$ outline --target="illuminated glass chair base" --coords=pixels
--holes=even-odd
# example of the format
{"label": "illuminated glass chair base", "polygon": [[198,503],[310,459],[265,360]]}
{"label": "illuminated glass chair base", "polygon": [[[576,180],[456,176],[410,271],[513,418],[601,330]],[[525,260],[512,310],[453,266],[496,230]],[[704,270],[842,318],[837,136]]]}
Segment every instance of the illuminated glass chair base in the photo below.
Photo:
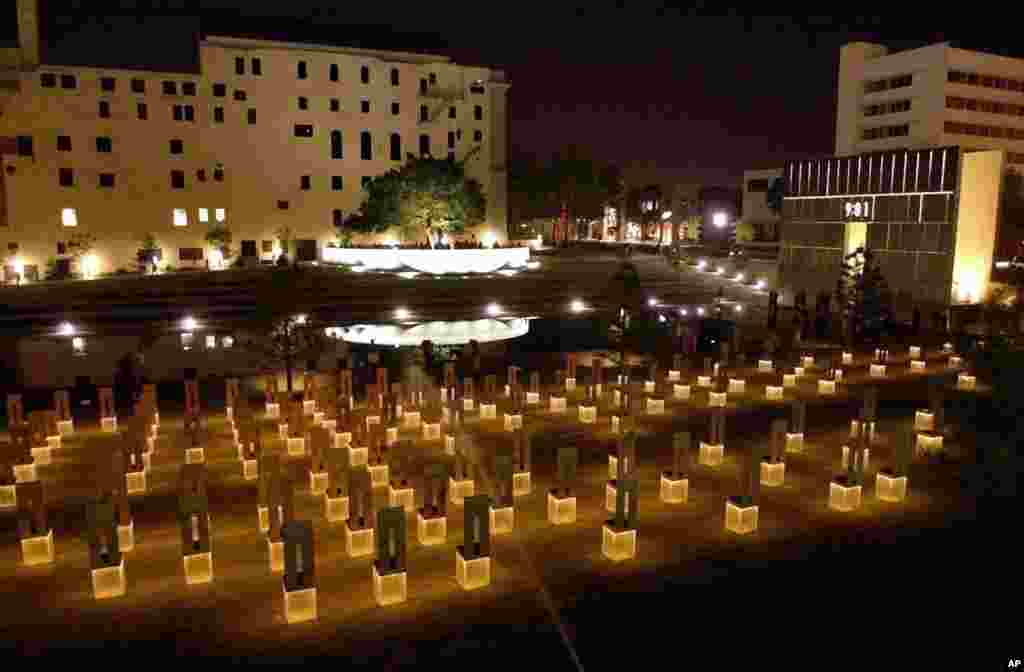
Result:
{"label": "illuminated glass chair base", "polygon": [[345,539],[346,551],[349,556],[353,558],[366,556],[374,554],[376,550],[374,544],[375,533],[374,528],[357,529],[353,529],[351,525],[351,518],[346,522],[345,531]]}
{"label": "illuminated glass chair base", "polygon": [[249,460],[242,460],[242,466],[243,476],[244,480],[256,480],[259,474],[258,467],[258,460],[254,459]]}
{"label": "illuminated glass chair base", "polygon": [[532,490],[531,472],[527,471],[513,472],[513,497],[519,497],[529,495]]}
{"label": "illuminated glass chair base", "polygon": [[725,507],[725,529],[736,534],[748,534],[757,530],[759,519],[759,507],[735,497],[730,497],[727,501]]}
{"label": "illuminated glass chair base", "polygon": [[660,491],[659,495],[661,502],[669,504],[681,504],[688,502],[688,488],[689,484],[687,478],[676,478],[674,474],[665,473],[661,475],[660,484]]}
{"label": "illuminated glass chair base", "polygon": [[101,419],[101,431],[107,433],[113,433],[117,432],[117,417],[105,417]]}
{"label": "illuminated glass chair base", "polygon": [[269,566],[271,571],[276,573],[283,572],[285,563],[284,558],[284,541],[272,541],[267,539]]}
{"label": "illuminated glass chair base", "polygon": [[456,548],[456,579],[460,587],[466,590],[472,590],[488,586],[491,582],[491,559],[488,555],[466,560],[463,553],[463,547]]}
{"label": "illuminated glass chair base", "polygon": [[319,496],[325,492],[328,486],[329,477],[327,472],[314,472],[310,471],[310,490],[311,494]]}
{"label": "illuminated glass chair base", "polygon": [[699,447],[699,453],[698,460],[701,465],[712,467],[717,467],[722,465],[724,458],[724,444],[711,444],[704,442],[700,442]]}
{"label": "illuminated glass chair base", "polygon": [[803,451],[804,447],[804,434],[800,432],[798,433],[786,433],[785,446],[785,452],[790,453],[799,453]]}
{"label": "illuminated glass chair base", "polygon": [[122,596],[126,593],[125,562],[123,556],[118,566],[98,568],[91,571],[91,579],[95,599],[104,599]]}
{"label": "illuminated glass chair base", "polygon": [[125,552],[133,550],[134,546],[134,521],[130,521],[129,525],[118,525],[117,529],[118,537],[118,546],[120,551]]}
{"label": "illuminated glass chair base", "polygon": [[0,508],[8,509],[17,507],[17,494],[16,485],[12,485],[0,486]]}
{"label": "illuminated glass chair base", "polygon": [[447,538],[447,517],[442,515],[424,517],[422,511],[417,512],[417,537],[420,544],[426,546],[437,545],[445,543]]}
{"label": "illuminated glass chair base", "polygon": [[636,554],[637,531],[633,529],[617,529],[611,523],[606,523],[602,528],[602,552],[604,556],[615,562],[619,562],[634,558]]}
{"label": "illuminated glass chair base", "polygon": [[53,532],[51,528],[46,534],[22,539],[21,543],[23,563],[27,566],[30,566],[53,563],[54,559],[54,549]]}
{"label": "illuminated glass chair base", "polygon": [[490,529],[492,535],[500,535],[510,533],[514,531],[514,507],[509,506],[500,508],[490,508]]}
{"label": "illuminated glass chair base", "polygon": [[880,472],[876,476],[875,490],[877,499],[882,501],[895,503],[904,501],[906,497],[908,480],[906,476],[896,476]]}
{"label": "illuminated glass chair base", "polygon": [[315,587],[293,590],[283,589],[285,617],[286,622],[290,624],[316,620],[318,616],[317,597],[317,591]]}
{"label": "illuminated glass chair base", "polygon": [[205,452],[203,447],[187,448],[185,454],[185,460],[186,464],[200,464],[205,463]]}
{"label": "illuminated glass chair base", "polygon": [[576,522],[576,512],[577,506],[576,497],[572,496],[557,497],[554,493],[548,492],[548,520],[551,524],[558,525],[572,524]]}
{"label": "illuminated glass chair base", "polygon": [[391,483],[388,487],[388,499],[390,507],[401,506],[407,512],[413,512],[415,509],[415,493],[413,488],[399,483]]}
{"label": "illuminated glass chair base", "polygon": [[187,584],[192,585],[212,582],[213,577],[212,556],[212,552],[201,553],[185,555],[183,559],[184,572]]}
{"label": "illuminated glass chair base", "polygon": [[777,487],[783,485],[785,477],[785,462],[781,461],[776,462],[762,461],[760,464],[760,484],[769,487]]}
{"label": "illuminated glass chair base", "polygon": [[858,509],[861,504],[862,486],[858,485],[851,486],[841,482],[833,481],[830,483],[829,500],[829,508],[834,510],[846,512]]}
{"label": "illuminated glass chair base", "polygon": [[381,606],[387,606],[407,601],[407,572],[399,572],[380,574],[374,562],[372,569],[373,573],[374,595],[377,604]]}
{"label": "illuminated glass chair base", "polygon": [[341,496],[331,497],[329,493],[324,494],[325,517],[328,522],[343,522],[348,520],[349,516],[349,496]]}
{"label": "illuminated glass chair base", "polygon": [[449,482],[449,500],[453,505],[460,506],[464,505],[464,498],[473,496],[475,493],[475,482],[471,479],[456,480],[450,477]]}

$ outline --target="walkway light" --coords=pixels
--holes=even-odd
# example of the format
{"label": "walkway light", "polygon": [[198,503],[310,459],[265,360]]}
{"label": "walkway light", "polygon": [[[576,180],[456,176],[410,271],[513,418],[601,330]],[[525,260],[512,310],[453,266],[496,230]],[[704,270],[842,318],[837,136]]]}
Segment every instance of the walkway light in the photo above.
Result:
{"label": "walkway light", "polygon": [[500,306],[496,303],[491,303],[486,306],[486,313],[492,317],[501,314],[502,310]]}
{"label": "walkway light", "polygon": [[658,305],[658,301],[656,297],[650,297],[648,301],[648,305],[652,307],[654,307]]}
{"label": "walkway light", "polygon": [[715,227],[720,229],[726,227],[728,220],[726,213],[720,211],[715,213],[714,214],[712,220]]}
{"label": "walkway light", "polygon": [[764,288],[765,284],[766,283],[762,280],[758,280],[754,285],[755,289],[760,290]]}
{"label": "walkway light", "polygon": [[75,327],[72,323],[65,321],[60,324],[58,328],[58,334],[64,336],[74,336],[77,331]]}
{"label": "walkway light", "polygon": [[574,313],[580,313],[584,311],[586,307],[583,301],[579,299],[574,299],[570,304],[570,311]]}
{"label": "walkway light", "polygon": [[409,310],[403,307],[395,309],[394,314],[396,319],[403,320],[407,320],[410,318],[411,314]]}
{"label": "walkway light", "polygon": [[194,331],[198,328],[198,323],[195,318],[191,316],[187,316],[181,321],[181,325],[182,329],[189,332]]}

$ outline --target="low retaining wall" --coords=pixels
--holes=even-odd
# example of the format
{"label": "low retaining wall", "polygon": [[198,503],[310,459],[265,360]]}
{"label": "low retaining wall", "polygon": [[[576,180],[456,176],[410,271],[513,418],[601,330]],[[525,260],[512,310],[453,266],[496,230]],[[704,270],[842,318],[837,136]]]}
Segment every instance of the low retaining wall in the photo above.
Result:
{"label": "low retaining wall", "polygon": [[515,247],[513,248],[467,249],[335,248],[324,248],[323,258],[324,262],[363,267],[368,270],[397,270],[403,268],[410,268],[416,271],[432,274],[490,273],[506,267],[517,268],[524,266],[530,259],[530,247]]}

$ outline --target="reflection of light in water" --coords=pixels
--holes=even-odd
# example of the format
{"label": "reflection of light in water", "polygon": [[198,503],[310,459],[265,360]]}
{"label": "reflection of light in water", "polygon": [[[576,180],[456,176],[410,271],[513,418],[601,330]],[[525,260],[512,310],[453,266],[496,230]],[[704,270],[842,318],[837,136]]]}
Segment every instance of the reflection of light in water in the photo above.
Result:
{"label": "reflection of light in water", "polygon": [[522,318],[505,320],[487,319],[468,321],[434,321],[414,325],[376,324],[365,324],[336,328],[335,334],[339,334],[342,339],[349,342],[383,345],[418,346],[426,339],[437,345],[461,345],[473,340],[483,343],[514,338],[525,335],[529,330],[529,321]]}

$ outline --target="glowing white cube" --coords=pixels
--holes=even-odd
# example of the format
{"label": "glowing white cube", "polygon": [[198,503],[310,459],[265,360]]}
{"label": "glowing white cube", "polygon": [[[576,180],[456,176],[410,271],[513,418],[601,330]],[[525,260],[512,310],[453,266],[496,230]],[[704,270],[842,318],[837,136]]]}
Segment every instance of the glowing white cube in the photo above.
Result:
{"label": "glowing white cube", "polygon": [[129,495],[142,494],[146,492],[147,486],[146,471],[139,471],[137,472],[127,472],[125,477],[126,479],[126,493]]}
{"label": "glowing white cube", "polygon": [[926,362],[922,360],[911,360],[910,365],[910,372],[922,372],[926,370]]}
{"label": "glowing white cube", "polygon": [[351,517],[345,527],[345,538],[346,552],[351,558],[362,557],[374,554],[375,550],[375,543],[374,528],[358,529],[353,529],[350,527]]}
{"label": "glowing white cube", "polygon": [[315,401],[311,400],[303,400],[303,415],[308,416],[312,416],[315,412]]}
{"label": "glowing white cube", "polygon": [[785,452],[791,452],[798,453],[803,451],[804,445],[804,435],[801,431],[800,433],[786,433],[785,446]]}
{"label": "glowing white cube", "polygon": [[422,428],[422,439],[428,441],[433,441],[440,440],[441,436],[441,423],[423,423]]}
{"label": "glowing white cube", "polygon": [[840,511],[850,511],[860,508],[861,502],[862,486],[858,485],[854,486],[847,486],[833,481],[830,483],[829,502],[829,508]]}
{"label": "glowing white cube", "polygon": [[699,453],[698,460],[700,464],[711,467],[718,467],[723,463],[724,457],[724,444],[711,444],[704,442],[700,442],[699,447]]}
{"label": "glowing white cube", "polygon": [[843,365],[853,365],[853,352],[843,352],[842,355],[841,361]]}
{"label": "glowing white cube", "polygon": [[277,403],[265,403],[265,413],[268,419],[276,419],[280,418],[280,405]]}
{"label": "glowing white cube", "polygon": [[595,406],[581,406],[578,407],[579,417],[579,421],[583,424],[593,424],[596,422],[597,410]]}
{"label": "glowing white cube", "polygon": [[882,364],[871,364],[869,369],[869,373],[870,377],[875,377],[877,378],[886,376],[886,365]]}
{"label": "glowing white cube", "polygon": [[609,467],[609,473],[608,478],[611,480],[615,480],[617,477],[617,469],[618,461],[616,455],[609,455],[608,465]]}
{"label": "glowing white cube", "polygon": [[269,509],[265,506],[257,506],[258,514],[258,525],[260,532],[265,533],[269,531]]}
{"label": "glowing white cube", "polygon": [[414,430],[419,428],[421,421],[421,414],[417,411],[406,411],[402,417],[402,428],[408,430]]}
{"label": "glowing white cube", "polygon": [[464,498],[475,495],[475,482],[471,479],[456,480],[450,477],[449,482],[449,500],[453,505],[460,506],[464,505]]}
{"label": "glowing white cube", "polygon": [[709,392],[709,401],[708,403],[709,407],[725,407],[727,402],[727,393],[723,392],[720,393],[716,392]]}
{"label": "glowing white cube", "polygon": [[818,384],[818,391],[819,395],[834,395],[836,391],[836,380],[819,379]]}
{"label": "glowing white cube", "polygon": [[644,381],[644,392],[648,394],[653,394],[655,391],[655,381]]}
{"label": "glowing white cube", "polygon": [[300,589],[289,591],[284,589],[284,606],[286,622],[290,624],[316,620],[318,616],[317,597],[317,588]]}
{"label": "glowing white cube", "polygon": [[513,431],[517,429],[521,429],[523,425],[523,419],[521,414],[512,414],[507,413],[503,414],[504,426],[504,431]]}
{"label": "glowing white cube", "polygon": [[737,534],[747,534],[756,531],[758,527],[759,517],[759,506],[753,505],[744,507],[738,506],[731,501],[726,501],[725,524],[725,529]]}
{"label": "glowing white cube", "polygon": [[635,529],[631,529],[619,531],[613,529],[606,524],[602,526],[602,554],[611,560],[617,562],[634,558],[636,554],[636,543],[637,535]]}
{"label": "glowing white cube", "polygon": [[447,532],[447,518],[443,516],[424,518],[421,513],[417,513],[417,537],[420,544],[425,546],[442,544],[446,542]]}
{"label": "glowing white cube", "polygon": [[513,472],[513,496],[516,497],[524,496],[530,494],[532,490],[532,481],[531,472],[527,471]]}
{"label": "glowing white cube", "polygon": [[576,378],[566,378],[565,383],[565,389],[568,391],[572,391],[576,389]]}
{"label": "glowing white cube", "polygon": [[324,503],[324,509],[325,517],[328,522],[343,522],[349,520],[350,510],[349,496],[330,497],[329,494],[325,494]]}
{"label": "glowing white cube", "polygon": [[466,591],[488,586],[491,581],[491,558],[487,556],[466,560],[456,548],[456,575],[457,583]]}
{"label": "glowing white cube", "polygon": [[977,377],[965,374],[959,374],[957,381],[957,389],[963,391],[974,391],[976,388],[976,378]]}
{"label": "glowing white cube", "polygon": [[921,358],[921,348],[918,346],[909,346],[909,355],[911,359],[915,360]]}
{"label": "glowing white cube", "polygon": [[471,398],[464,398],[463,401],[463,408],[464,412],[470,412],[474,410],[474,400]]}
{"label": "glowing white cube", "polygon": [[23,565],[30,566],[53,563],[54,559],[53,531],[51,529],[44,535],[22,539],[21,542]]}
{"label": "glowing white cube", "polygon": [[797,374],[783,374],[783,388],[792,388],[796,387],[797,381]]}
{"label": "glowing white cube", "polygon": [[324,493],[328,486],[328,472],[314,472],[310,471],[310,492],[314,495],[320,495]]}
{"label": "glowing white cube", "polygon": [[677,370],[669,370],[667,373],[667,382],[677,382],[681,380],[681,371]]}
{"label": "glowing white cube", "polygon": [[496,419],[497,408],[496,404],[480,404],[480,420],[492,420]]}
{"label": "glowing white cube", "polygon": [[205,463],[205,452],[203,447],[196,447],[192,448],[187,448],[185,451],[186,464],[198,464]]}
{"label": "glowing white cube", "polygon": [[712,386],[712,378],[709,376],[697,376],[697,387],[708,388]]}
{"label": "glowing white cube", "polygon": [[553,413],[563,413],[566,409],[566,397],[558,397],[552,396],[549,400],[549,410]]}
{"label": "glowing white cube", "polygon": [[16,485],[6,485],[4,486],[0,486],[0,508],[8,509],[17,507],[17,502]]}
{"label": "glowing white cube", "polygon": [[548,495],[548,520],[551,524],[558,525],[571,524],[576,522],[576,497],[570,497],[558,498],[549,492]]}
{"label": "glowing white cube", "polygon": [[758,371],[764,373],[771,373],[773,370],[773,364],[772,360],[758,360]]}
{"label": "glowing white cube", "polygon": [[688,479],[684,478],[680,479],[673,479],[663,474],[660,481],[660,490],[659,497],[662,502],[673,504],[686,503],[688,499]]}
{"label": "glowing white cube", "polygon": [[514,507],[505,507],[497,509],[490,508],[490,530],[492,535],[499,535],[511,533],[514,529]]}
{"label": "glowing white cube", "polygon": [[286,441],[288,455],[300,457],[305,455],[305,437],[288,437]]}
{"label": "glowing white cube", "polygon": [[407,598],[407,572],[399,572],[381,575],[377,570],[376,563],[372,568],[375,600],[379,606],[387,606],[405,602]]}
{"label": "glowing white cube", "polygon": [[526,403],[529,405],[537,405],[540,401],[540,397],[539,393],[535,392],[526,392]]}
{"label": "glowing white cube", "polygon": [[358,447],[348,446],[349,458],[349,466],[353,468],[368,465],[368,447]]}
{"label": "glowing white cube", "polygon": [[934,415],[932,412],[924,410],[917,410],[915,413],[914,427],[915,431],[922,432],[934,431]]}
{"label": "glowing white cube", "polygon": [[337,419],[322,419],[320,423],[322,427],[323,427],[332,433],[336,432],[337,424]]}
{"label": "glowing white cube", "polygon": [[323,426],[325,414],[319,411],[315,411],[312,415],[313,415],[313,422],[315,426]]}
{"label": "glowing white cube", "polygon": [[923,455],[934,455],[942,453],[943,449],[943,434],[933,434],[921,432],[917,434],[916,447],[916,452]]}
{"label": "glowing white cube", "polygon": [[781,461],[777,462],[768,462],[762,461],[760,464],[760,483],[765,486],[774,487],[783,485],[785,474],[785,463]]}
{"label": "glowing white cube", "polygon": [[74,432],[74,424],[72,420],[67,420],[65,421],[58,421],[57,424],[58,431],[61,436],[71,436]]}
{"label": "glowing white cube", "polygon": [[729,379],[728,384],[727,393],[737,395],[744,394],[745,390],[745,380],[741,379]]}
{"label": "glowing white cube", "polygon": [[124,568],[125,562],[123,556],[118,566],[98,568],[91,571],[91,576],[94,595],[95,599],[102,599],[123,596],[126,591],[126,584]]}
{"label": "glowing white cube", "polygon": [[896,477],[887,475],[883,473],[878,473],[875,486],[877,499],[888,502],[903,502],[906,496],[908,480],[906,476]]}
{"label": "glowing white cube", "polygon": [[783,393],[784,389],[780,386],[766,386],[765,390],[766,400],[771,401],[782,401],[784,397]]}
{"label": "glowing white cube", "polygon": [[125,552],[133,550],[134,546],[134,523],[132,519],[128,525],[117,525],[118,545],[120,551]]}
{"label": "glowing white cube", "polygon": [[401,506],[407,512],[411,512],[415,510],[415,498],[414,489],[410,487],[395,488],[389,485],[388,490],[389,507],[396,507]]}
{"label": "glowing white cube", "polygon": [[368,465],[367,467],[371,477],[371,486],[374,488],[389,486],[389,465],[385,464],[380,465]]}
{"label": "glowing white cube", "polygon": [[185,577],[187,584],[192,585],[212,582],[213,577],[212,552],[184,555],[183,562]]}
{"label": "glowing white cube", "polygon": [[691,393],[691,385],[685,385],[673,384],[673,397],[677,400],[689,400]]}

